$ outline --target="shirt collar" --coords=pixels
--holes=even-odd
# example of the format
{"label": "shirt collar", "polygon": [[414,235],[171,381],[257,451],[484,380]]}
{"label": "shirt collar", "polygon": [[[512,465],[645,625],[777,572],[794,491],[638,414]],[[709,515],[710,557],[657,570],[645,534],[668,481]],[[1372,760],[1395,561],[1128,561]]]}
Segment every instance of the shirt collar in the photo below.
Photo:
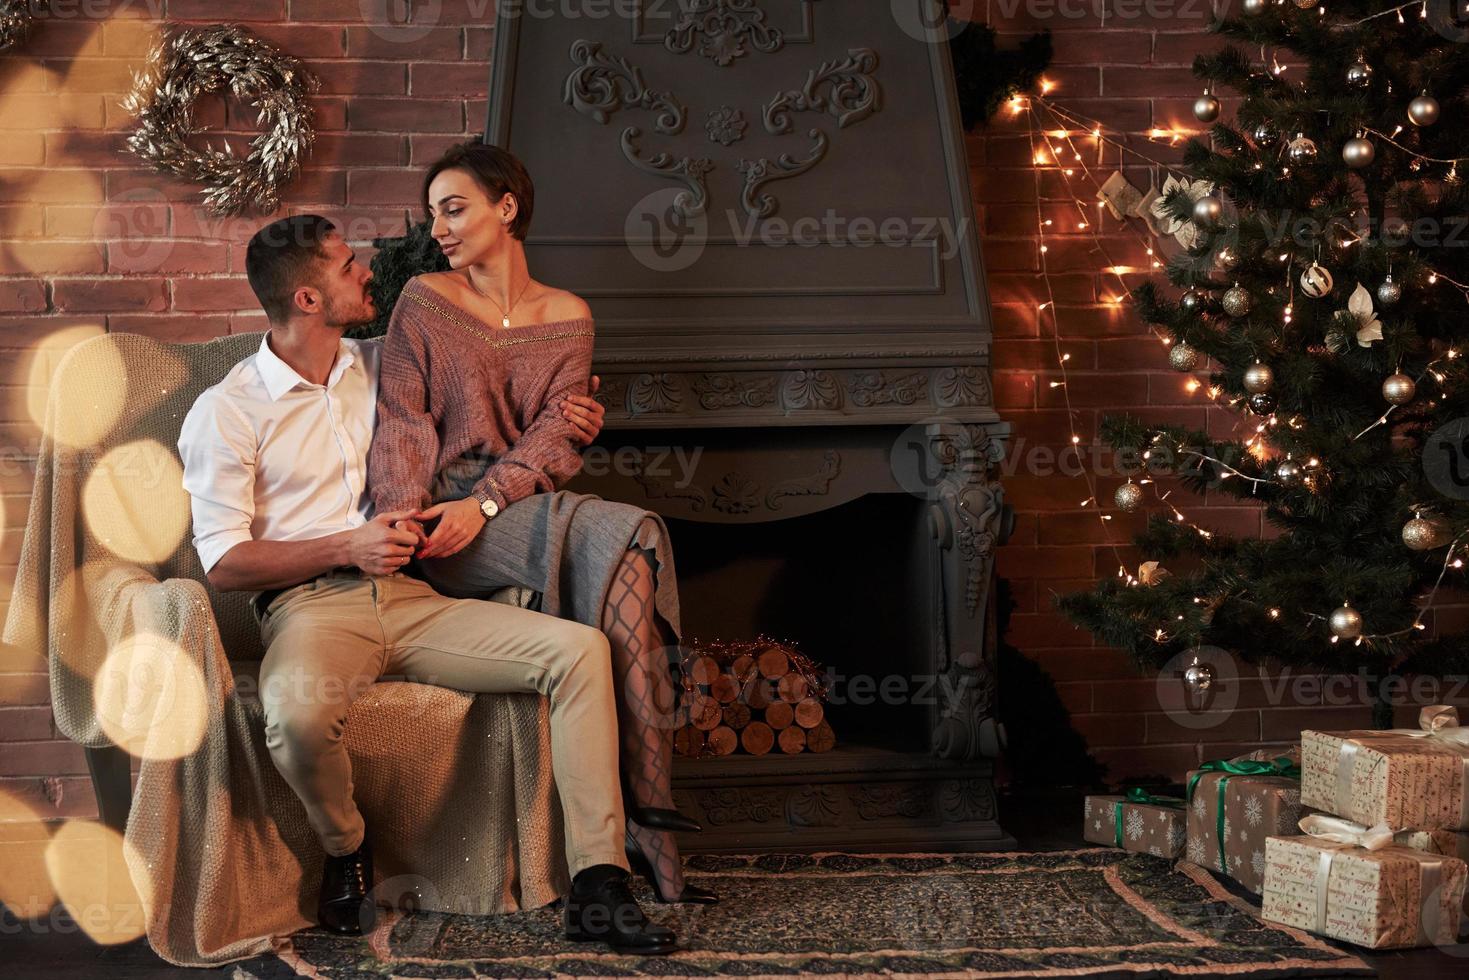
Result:
{"label": "shirt collar", "polygon": [[[276,401],[299,385],[307,387],[321,387],[307,382],[272,350],[269,344],[269,331],[263,338],[256,359],[256,365],[270,399]],[[355,362],[355,356],[350,345],[344,339],[339,342],[339,350],[326,384],[327,389],[334,387],[348,368]]]}

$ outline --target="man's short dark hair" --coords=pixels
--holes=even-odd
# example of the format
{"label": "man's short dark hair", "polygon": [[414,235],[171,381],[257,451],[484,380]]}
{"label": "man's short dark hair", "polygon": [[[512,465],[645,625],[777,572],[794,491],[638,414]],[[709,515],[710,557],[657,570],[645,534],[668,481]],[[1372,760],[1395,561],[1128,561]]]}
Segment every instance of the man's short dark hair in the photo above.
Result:
{"label": "man's short dark hair", "polygon": [[522,162],[511,152],[498,146],[473,140],[451,147],[430,167],[424,179],[421,196],[425,217],[429,214],[429,190],[434,179],[445,170],[457,168],[469,172],[486,192],[492,202],[497,202],[507,193],[513,193],[518,203],[517,214],[507,227],[512,236],[523,241],[528,233],[534,207],[534,187],[529,174]]}
{"label": "man's short dark hair", "polygon": [[247,245],[246,270],[249,283],[272,324],[283,324],[291,318],[293,293],[303,285],[316,285],[321,260],[326,257],[325,244],[327,237],[338,230],[325,216],[306,214],[279,219],[258,230]]}

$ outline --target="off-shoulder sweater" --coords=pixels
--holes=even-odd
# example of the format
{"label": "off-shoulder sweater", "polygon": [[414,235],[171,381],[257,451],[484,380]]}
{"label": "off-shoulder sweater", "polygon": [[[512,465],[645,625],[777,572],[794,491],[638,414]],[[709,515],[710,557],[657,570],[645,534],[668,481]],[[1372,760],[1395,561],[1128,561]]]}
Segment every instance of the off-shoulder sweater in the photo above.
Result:
{"label": "off-shoulder sweater", "polygon": [[431,506],[430,489],[437,475],[449,468],[480,475],[468,495],[483,494],[503,508],[534,493],[554,490],[580,470],[581,459],[572,424],[560,414],[563,396],[588,392],[595,324],[588,317],[506,328],[491,325],[415,277],[404,286],[391,316],[383,346],[375,433],[368,460],[368,488],[378,513]]}

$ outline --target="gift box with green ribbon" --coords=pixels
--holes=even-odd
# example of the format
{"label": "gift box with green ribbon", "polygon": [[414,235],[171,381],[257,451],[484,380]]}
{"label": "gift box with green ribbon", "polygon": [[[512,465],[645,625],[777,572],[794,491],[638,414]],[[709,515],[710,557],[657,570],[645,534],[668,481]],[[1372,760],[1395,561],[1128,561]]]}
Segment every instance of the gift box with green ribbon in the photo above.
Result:
{"label": "gift box with green ribbon", "polygon": [[1184,802],[1181,798],[1155,795],[1135,786],[1122,795],[1094,795],[1085,797],[1084,812],[1084,838],[1089,842],[1119,847],[1129,851],[1176,859],[1182,852],[1186,840]]}
{"label": "gift box with green ribbon", "polygon": [[1301,772],[1292,755],[1282,755],[1270,760],[1244,759],[1210,761],[1189,773],[1187,780],[1187,860],[1227,875],[1257,894],[1262,890],[1266,862],[1265,843],[1267,836],[1293,834],[1302,813],[1299,778]]}
{"label": "gift box with green ribbon", "polygon": [[1366,825],[1384,823],[1396,829],[1431,830],[1469,830],[1469,728],[1459,727],[1457,712],[1452,706],[1434,705],[1421,709],[1418,729],[1330,732],[1306,731],[1302,734],[1302,799],[1312,807]]}
{"label": "gift box with green ribbon", "polygon": [[1261,914],[1264,919],[1374,949],[1454,944],[1461,925],[1468,869],[1461,859],[1407,848],[1386,824],[1369,827],[1316,813],[1301,820],[1299,827],[1307,836],[1269,837],[1266,847],[1266,867]]}

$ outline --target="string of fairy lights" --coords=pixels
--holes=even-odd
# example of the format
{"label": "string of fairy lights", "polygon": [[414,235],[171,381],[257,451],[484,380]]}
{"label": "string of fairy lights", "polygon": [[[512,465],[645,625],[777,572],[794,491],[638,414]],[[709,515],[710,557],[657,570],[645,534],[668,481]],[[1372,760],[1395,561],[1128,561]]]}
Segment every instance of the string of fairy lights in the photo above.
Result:
{"label": "string of fairy lights", "polygon": [[[1088,164],[1077,141],[1092,140],[1098,167],[1105,161],[1105,146],[1115,147],[1124,161],[1130,155],[1158,171],[1187,179],[1177,168],[1136,149],[1124,134],[1110,135],[1106,126],[1048,99],[1056,83],[1043,79],[1040,95],[1018,96],[1009,103],[1012,115],[1026,112],[1035,186],[1039,270],[1047,294],[1036,310],[1043,328],[1049,311],[1050,338],[1055,352],[1059,380],[1049,384],[1063,395],[1073,448],[1081,445],[1076,412],[1069,393],[1069,360],[1047,259],[1057,219],[1046,217],[1041,175],[1047,169],[1056,171],[1079,217],[1073,230],[1086,233],[1106,264],[1102,270],[1117,280],[1120,292],[1103,296],[1108,307],[1117,308],[1132,295],[1124,275],[1163,268],[1155,247],[1133,231],[1149,260],[1148,270],[1114,262],[1100,234],[1103,183]],[[1469,535],[1461,535],[1448,544],[1438,578],[1409,627],[1389,632],[1363,632],[1361,616],[1346,602],[1328,616],[1302,609],[1303,634],[1314,623],[1327,622],[1332,645],[1344,640],[1369,646],[1427,628],[1423,620],[1431,613],[1448,571],[1464,567],[1457,551]],[[1252,494],[1261,485],[1300,481],[1315,493],[1314,477],[1323,472],[1321,461],[1313,456],[1298,464],[1287,454],[1276,474],[1291,473],[1291,481],[1252,475],[1206,453],[1181,444],[1168,447],[1174,456],[1213,466],[1222,481],[1236,478],[1250,482]],[[1159,490],[1155,480],[1143,476],[1118,488],[1116,503],[1127,512],[1141,504],[1141,487],[1151,487],[1156,500],[1170,509],[1176,521],[1189,527],[1208,541],[1214,534],[1193,522]],[[1099,504],[1095,481],[1089,467],[1077,467],[1086,482],[1088,495],[1081,508],[1095,507],[1106,543],[1118,560],[1118,576],[1129,587],[1151,583],[1129,572],[1109,526],[1112,516]],[[1283,420],[1272,410],[1256,423],[1245,447],[1262,465],[1269,459],[1269,431],[1282,424],[1299,429],[1306,421],[1298,416]],[[1392,404],[1378,420],[1355,437],[1355,441],[1389,420],[1394,410],[1412,400],[1412,392],[1430,376],[1442,384],[1444,377],[1436,368],[1460,355],[1452,347],[1412,379],[1397,373],[1411,393],[1406,401]],[[1457,178],[1457,164],[1469,158],[1439,159],[1416,153],[1394,140],[1401,128],[1390,135],[1362,129],[1412,157],[1415,171],[1424,163],[1450,166],[1446,179]],[[1294,251],[1281,254],[1287,294],[1282,323],[1289,324],[1295,300]],[[1265,609],[1272,620],[1281,620],[1285,612],[1236,593],[1209,600],[1196,596],[1193,603],[1216,606],[1231,599]],[[1149,130],[1147,141],[1174,146],[1198,132],[1177,128]],[[1406,543],[1415,524],[1419,541],[1442,530],[1433,522],[1423,520],[1421,507],[1415,504],[1414,517],[1403,531]],[[1086,180],[1093,189],[1085,196],[1098,198],[1098,220],[1092,220],[1073,186],[1073,179]],[[1225,393],[1216,385],[1206,386],[1191,374],[1184,387],[1191,396],[1202,390],[1217,405]],[[1426,278],[1428,284],[1447,283],[1469,299],[1469,287],[1431,268]],[[1142,458],[1145,462],[1162,449],[1164,433],[1157,433]],[[1414,2],[1364,18],[1362,22],[1393,13],[1399,13],[1420,5]],[[1172,340],[1150,324],[1149,328],[1165,347],[1173,346]],[[1170,639],[1167,629],[1158,628],[1152,638],[1160,644]],[[1237,410],[1244,398],[1228,398],[1228,407]],[[1277,61],[1271,70],[1277,75],[1286,70]],[[1177,368],[1191,360],[1186,356],[1173,363]],[[1040,112],[1044,111],[1051,125],[1043,125]],[[1342,246],[1353,244],[1361,238],[1354,236]],[[1249,420],[1242,415],[1235,428]]]}

